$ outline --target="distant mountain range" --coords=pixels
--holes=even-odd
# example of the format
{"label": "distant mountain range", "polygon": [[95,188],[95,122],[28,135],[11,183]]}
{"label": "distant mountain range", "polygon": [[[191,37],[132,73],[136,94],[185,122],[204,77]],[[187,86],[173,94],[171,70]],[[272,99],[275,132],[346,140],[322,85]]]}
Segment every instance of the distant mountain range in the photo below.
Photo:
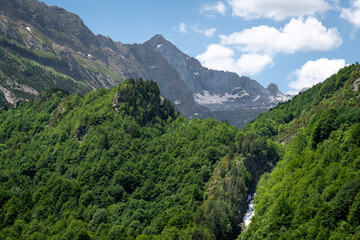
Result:
{"label": "distant mountain range", "polygon": [[281,93],[276,84],[270,84],[266,89],[256,81],[246,77],[240,77],[235,73],[211,70],[202,66],[199,61],[185,54],[159,34],[142,44],[123,44],[101,35],[94,35],[77,15],[70,13],[59,7],[47,5],[36,0],[0,0],[0,103],[3,107],[27,101],[44,89],[57,87],[72,92],[85,93],[94,89],[111,87],[128,78],[136,78],[153,79],[159,84],[162,95],[170,100],[178,111],[188,118],[197,117],[212,117],[219,120],[227,120],[232,124],[239,127],[252,120],[260,113],[265,111],[281,102],[287,101],[291,97]]}

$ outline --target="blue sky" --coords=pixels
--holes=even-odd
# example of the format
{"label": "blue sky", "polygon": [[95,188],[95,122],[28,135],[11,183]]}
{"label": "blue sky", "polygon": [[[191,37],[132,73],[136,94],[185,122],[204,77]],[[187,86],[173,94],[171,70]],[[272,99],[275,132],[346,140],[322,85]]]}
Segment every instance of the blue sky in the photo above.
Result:
{"label": "blue sky", "polygon": [[345,65],[359,62],[360,56],[360,0],[238,0],[200,1],[192,0],[174,1],[156,0],[152,1],[144,0],[43,0],[46,4],[60,6],[71,12],[78,14],[84,22],[94,33],[109,36],[114,40],[124,43],[142,43],[149,39],[156,34],[161,34],[167,39],[171,41],[181,50],[189,55],[198,59],[204,66],[215,69],[233,71],[241,75],[248,76],[256,80],[266,87],[269,83],[273,82],[279,85],[281,91],[294,94],[303,88],[313,85],[329,76]]}

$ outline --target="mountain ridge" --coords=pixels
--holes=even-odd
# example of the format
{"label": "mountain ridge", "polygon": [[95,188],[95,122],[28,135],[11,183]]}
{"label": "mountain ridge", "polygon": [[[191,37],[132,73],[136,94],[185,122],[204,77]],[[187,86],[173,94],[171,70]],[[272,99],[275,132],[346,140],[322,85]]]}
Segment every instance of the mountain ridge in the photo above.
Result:
{"label": "mountain ridge", "polygon": [[[211,95],[217,95],[219,96],[228,94],[232,96],[232,101],[242,97],[247,94],[256,95],[251,100],[255,102],[260,99],[255,99],[259,96],[270,101],[264,102],[260,104],[253,105],[249,104],[248,108],[256,106],[257,107],[271,107],[278,103],[279,96],[283,102],[290,99],[290,98],[282,94],[279,90],[277,85],[273,83],[268,86],[273,86],[274,90],[272,93],[257,82],[247,77],[239,77],[236,73],[213,70],[203,67],[198,60],[183,53],[175,46],[161,35],[158,34],[143,44],[145,45],[149,45],[156,51],[160,52],[173,68],[179,73],[182,80],[188,85],[195,95],[195,100],[202,105],[206,106],[199,98],[203,97],[207,91]],[[222,99],[218,102],[228,102],[228,104],[224,104],[220,107],[227,109],[232,103]],[[208,106],[212,111],[217,109],[210,106]],[[239,95],[239,90],[243,91],[241,95]]]}
{"label": "mountain ridge", "polygon": [[[21,50],[16,51],[25,59],[29,59],[31,64],[41,64],[45,75],[48,67],[73,79],[72,81],[82,82],[84,86],[81,93],[102,87],[109,88],[126,79],[133,78],[153,79],[158,82],[163,95],[170,100],[181,113],[188,118],[197,117],[203,118],[212,117],[221,120],[235,119],[229,122],[239,127],[245,123],[252,120],[254,115],[267,110],[280,102],[288,100],[289,97],[281,94],[273,95],[254,80],[246,77],[240,77],[234,73],[212,70],[202,67],[199,61],[185,54],[162,36],[158,34],[142,44],[125,44],[113,41],[110,37],[93,34],[89,28],[84,24],[80,17],[57,6],[49,6],[36,0],[27,1],[23,0],[1,0],[0,35],[4,37],[4,41],[14,41]],[[18,82],[19,76],[5,75],[1,83],[0,99],[4,99],[5,92],[12,94],[12,103],[28,101],[31,94],[22,91],[18,91],[12,86],[19,84],[32,88],[37,92],[42,91],[45,87],[33,87],[32,83]],[[66,84],[68,92],[77,92],[75,88]],[[55,83],[47,83],[46,88],[57,87],[59,86]],[[15,47],[9,47],[7,52],[10,56]],[[28,57],[32,54],[36,57]],[[152,63],[158,63],[157,67]],[[17,64],[21,65],[19,59]]]}

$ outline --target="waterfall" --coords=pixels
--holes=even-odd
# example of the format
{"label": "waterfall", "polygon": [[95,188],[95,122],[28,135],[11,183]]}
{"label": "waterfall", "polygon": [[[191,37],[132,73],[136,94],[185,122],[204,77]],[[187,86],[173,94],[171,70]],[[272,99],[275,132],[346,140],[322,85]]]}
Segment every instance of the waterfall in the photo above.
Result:
{"label": "waterfall", "polygon": [[241,225],[242,227],[242,229],[244,232],[249,225],[251,221],[251,220],[255,213],[254,206],[254,200],[255,194],[251,195],[250,193],[248,196],[247,202],[248,200],[248,209],[246,213],[243,218],[243,221]]}

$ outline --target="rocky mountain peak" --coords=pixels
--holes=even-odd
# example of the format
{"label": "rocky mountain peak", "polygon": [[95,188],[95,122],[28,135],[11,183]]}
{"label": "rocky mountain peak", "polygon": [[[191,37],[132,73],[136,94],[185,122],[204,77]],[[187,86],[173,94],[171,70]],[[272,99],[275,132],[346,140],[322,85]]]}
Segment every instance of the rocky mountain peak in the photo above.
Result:
{"label": "rocky mountain peak", "polygon": [[278,95],[280,91],[279,90],[278,85],[274,83],[270,83],[267,87],[267,89],[270,93],[270,94],[274,96]]}
{"label": "rocky mountain peak", "polygon": [[151,43],[155,44],[159,44],[169,42],[160,34],[156,34],[156,35],[152,37],[152,38],[147,41],[148,43],[153,44]]}
{"label": "rocky mountain peak", "polygon": [[154,36],[149,40],[144,43],[145,46],[149,46],[153,49],[158,50],[156,51],[160,50],[160,48],[162,48],[166,47],[167,51],[170,51],[181,52],[178,48],[169,41],[164,38],[161,34],[158,34]]}

